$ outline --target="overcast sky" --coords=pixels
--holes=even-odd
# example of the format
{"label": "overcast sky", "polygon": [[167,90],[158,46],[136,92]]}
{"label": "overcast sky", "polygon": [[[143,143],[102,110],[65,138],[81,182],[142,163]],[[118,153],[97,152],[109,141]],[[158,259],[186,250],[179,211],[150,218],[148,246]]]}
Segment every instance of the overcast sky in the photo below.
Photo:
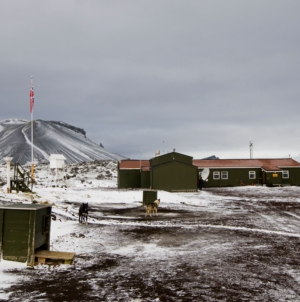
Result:
{"label": "overcast sky", "polygon": [[87,133],[87,137],[108,149],[130,158],[152,158],[158,149],[162,153],[174,150],[198,159],[213,155],[223,158],[250,158],[249,141],[253,141],[253,157],[299,157],[300,149],[299,108],[300,84],[300,1],[296,0],[235,0],[204,0],[198,1],[178,0],[42,0],[8,1],[0,0],[0,120],[11,118],[30,119],[29,102],[30,79],[33,75],[35,98],[33,119],[62,121],[84,129]]}

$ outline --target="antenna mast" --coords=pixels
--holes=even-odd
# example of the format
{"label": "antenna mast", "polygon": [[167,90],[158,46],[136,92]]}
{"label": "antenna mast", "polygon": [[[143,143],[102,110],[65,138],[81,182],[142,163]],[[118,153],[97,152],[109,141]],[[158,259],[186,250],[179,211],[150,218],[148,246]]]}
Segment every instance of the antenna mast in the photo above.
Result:
{"label": "antenna mast", "polygon": [[251,140],[250,141],[250,145],[249,143],[250,151],[250,159],[253,159],[253,144]]}

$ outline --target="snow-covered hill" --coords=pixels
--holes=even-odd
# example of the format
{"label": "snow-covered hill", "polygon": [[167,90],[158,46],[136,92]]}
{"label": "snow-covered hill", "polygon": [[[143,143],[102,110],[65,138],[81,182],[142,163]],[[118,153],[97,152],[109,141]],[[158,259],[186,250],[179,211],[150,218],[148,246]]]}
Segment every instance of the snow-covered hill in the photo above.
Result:
{"label": "snow-covered hill", "polygon": [[[124,156],[111,152],[98,145],[87,138],[84,130],[70,125],[63,122],[36,120],[33,123],[33,129],[34,137],[33,141],[34,147],[34,160],[40,162],[48,161],[50,154],[62,154],[66,157],[68,165],[72,163],[87,162],[97,160],[116,160],[123,159]],[[17,162],[23,165],[31,160],[31,122],[27,120],[13,119],[9,119],[0,122],[0,160],[7,156],[13,157],[13,162]]]}

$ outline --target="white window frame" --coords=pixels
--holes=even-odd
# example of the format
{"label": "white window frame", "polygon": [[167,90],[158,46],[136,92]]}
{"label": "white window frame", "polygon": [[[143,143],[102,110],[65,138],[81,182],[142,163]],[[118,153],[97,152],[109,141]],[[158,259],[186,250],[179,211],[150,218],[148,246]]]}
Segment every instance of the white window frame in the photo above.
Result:
{"label": "white window frame", "polygon": [[219,180],[220,178],[220,172],[218,171],[214,171],[213,174],[213,179],[215,180]]}
{"label": "white window frame", "polygon": [[282,173],[282,178],[285,179],[289,179],[289,170],[283,170]]}
{"label": "white window frame", "polygon": [[249,179],[256,179],[256,171],[249,171]]}
{"label": "white window frame", "polygon": [[221,171],[221,179],[228,179],[228,171]]}

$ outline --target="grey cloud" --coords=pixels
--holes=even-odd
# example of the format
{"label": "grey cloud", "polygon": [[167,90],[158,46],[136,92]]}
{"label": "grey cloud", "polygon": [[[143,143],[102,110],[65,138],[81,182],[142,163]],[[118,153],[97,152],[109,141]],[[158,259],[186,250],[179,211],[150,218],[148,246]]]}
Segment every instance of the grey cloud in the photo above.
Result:
{"label": "grey cloud", "polygon": [[152,156],[157,149],[171,150],[175,148],[180,152],[199,158],[214,154],[220,157],[248,157],[250,136],[254,142],[256,156],[271,157],[300,154],[297,138],[299,103],[299,43],[298,34],[300,22],[298,16],[300,4],[295,1],[161,1],[42,1],[31,0],[24,2],[5,1],[0,8],[0,90],[1,118],[29,118],[29,88],[30,76],[34,77],[35,98],[34,117],[46,120],[60,120],[85,129],[88,137],[104,144],[106,148],[129,157],[140,157],[140,149],[145,157]]}

